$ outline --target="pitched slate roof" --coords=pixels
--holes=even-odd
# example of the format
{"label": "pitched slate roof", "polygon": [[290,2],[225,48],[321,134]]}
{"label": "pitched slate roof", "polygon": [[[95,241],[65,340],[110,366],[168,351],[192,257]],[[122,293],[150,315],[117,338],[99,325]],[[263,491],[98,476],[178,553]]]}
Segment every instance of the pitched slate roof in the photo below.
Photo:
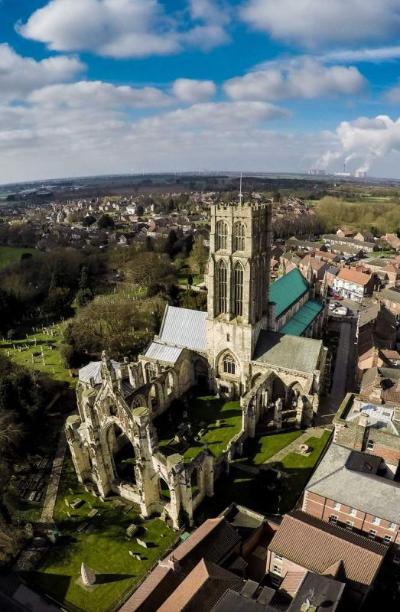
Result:
{"label": "pitched slate roof", "polygon": [[[86,366],[79,370],[79,381],[89,383],[92,378],[96,384],[101,384],[102,380],[101,375],[101,371],[102,361],[97,361],[95,362],[91,362]],[[114,369],[120,368],[120,363],[111,359],[111,363]]]}
{"label": "pitched slate roof", "polygon": [[[307,485],[306,490],[385,520],[395,523],[400,525],[400,483],[376,475],[374,466],[377,457],[349,449],[337,444],[332,443]],[[356,458],[363,459],[363,465],[371,465],[370,474],[363,470],[363,466],[355,463]]]}
{"label": "pitched slate roof", "polygon": [[165,310],[160,332],[159,339],[162,343],[181,348],[187,348],[192,350],[205,351],[207,347],[206,328],[207,312],[200,311],[189,309],[167,306]]}
{"label": "pitched slate roof", "polygon": [[178,347],[171,346],[157,342],[152,342],[146,350],[145,357],[162,361],[174,364],[177,360],[181,354],[183,349]]}
{"label": "pitched slate roof", "polygon": [[287,274],[281,277],[272,284],[270,288],[270,294],[269,299],[276,304],[275,309],[276,317],[279,317],[304,295],[309,289],[309,285],[299,270],[297,268],[292,270]]}
{"label": "pitched slate roof", "polygon": [[256,347],[253,360],[266,365],[292,369],[302,372],[312,372],[318,368],[319,358],[323,344],[321,340],[317,340],[308,338],[261,330]]}
{"label": "pitched slate roof", "polygon": [[388,549],[386,545],[381,544],[342,528],[334,526],[301,511],[295,511],[290,514],[285,515],[279,529],[273,538],[269,546],[269,550],[280,555],[302,567],[317,573],[327,575],[332,567],[338,567],[338,561],[342,562],[341,567],[347,580],[367,586],[372,584]]}
{"label": "pitched slate roof", "polygon": [[320,303],[315,300],[308,300],[281,329],[281,333],[296,336],[301,336],[307,329],[321,312],[323,307]]}

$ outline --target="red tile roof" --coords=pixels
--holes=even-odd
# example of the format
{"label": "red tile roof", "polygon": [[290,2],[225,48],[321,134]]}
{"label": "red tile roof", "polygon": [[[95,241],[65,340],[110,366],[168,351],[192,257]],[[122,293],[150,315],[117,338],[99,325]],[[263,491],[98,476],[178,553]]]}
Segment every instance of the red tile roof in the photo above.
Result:
{"label": "red tile roof", "polygon": [[371,279],[371,275],[360,272],[356,270],[347,268],[342,268],[337,276],[337,278],[357,284],[365,286],[369,283]]}

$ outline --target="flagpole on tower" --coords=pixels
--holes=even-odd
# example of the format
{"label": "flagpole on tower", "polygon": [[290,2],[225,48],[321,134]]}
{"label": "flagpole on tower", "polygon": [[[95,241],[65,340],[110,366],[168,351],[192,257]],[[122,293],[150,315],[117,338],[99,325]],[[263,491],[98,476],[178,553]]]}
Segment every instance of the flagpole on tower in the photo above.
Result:
{"label": "flagpole on tower", "polygon": [[240,181],[239,198],[239,203],[242,204],[243,197],[242,188],[242,180],[243,176],[242,175],[242,171],[240,177]]}

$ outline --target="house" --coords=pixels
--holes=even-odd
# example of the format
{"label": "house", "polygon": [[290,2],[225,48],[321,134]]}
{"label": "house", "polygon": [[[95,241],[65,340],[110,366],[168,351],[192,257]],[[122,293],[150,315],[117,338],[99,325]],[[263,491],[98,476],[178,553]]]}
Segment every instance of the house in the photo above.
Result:
{"label": "house", "polygon": [[[212,519],[208,519],[171,553],[158,564],[121,608],[119,612],[153,612],[161,607],[175,591],[196,568],[195,574],[191,578],[191,582],[197,576],[195,583],[201,580],[203,584],[210,580],[225,580],[226,588],[231,587],[236,583],[231,576],[219,574],[216,567],[223,566],[230,556],[238,552],[241,539],[237,532],[223,516]],[[184,597],[181,591],[179,596]]]}
{"label": "house", "polygon": [[398,289],[390,288],[386,288],[380,292],[375,295],[378,300],[389,310],[395,315],[398,316],[400,315],[400,288]]}
{"label": "house", "polygon": [[383,285],[388,288],[394,287],[399,283],[400,279],[400,266],[394,259],[390,259],[376,258],[377,259],[372,259],[365,262],[365,267],[371,272],[375,273],[380,280]]}
{"label": "house", "polygon": [[353,236],[355,240],[363,242],[368,242],[373,243],[374,241],[374,237],[371,232],[363,231],[365,232],[358,232]]}
{"label": "house", "polygon": [[300,582],[309,571],[318,574],[336,579],[347,584],[346,597],[351,600],[355,608],[361,605],[374,583],[387,552],[387,546],[350,531],[324,521],[302,511],[298,510],[285,515],[279,528],[268,547],[267,565],[266,570],[273,584],[281,587],[284,581],[291,577]]}
{"label": "house", "polygon": [[[354,250],[355,250],[361,253],[367,253],[372,252],[377,249],[376,243],[358,240],[354,237],[342,237],[335,234],[327,234],[322,236],[322,238],[325,244],[330,247],[332,251],[336,252],[340,252],[344,254],[354,254]],[[349,246],[353,250],[348,251]]]}
{"label": "house", "polygon": [[299,265],[299,269],[303,275],[306,280],[313,281],[322,281],[329,266],[329,264],[325,261],[320,258],[314,257],[316,256],[312,253],[307,255],[300,261]]}
{"label": "house", "polygon": [[355,231],[351,229],[347,228],[340,228],[336,231],[336,235],[341,238],[350,238],[354,237],[355,233]]}
{"label": "house", "polygon": [[[322,522],[340,526],[343,532],[352,533],[363,540],[370,541],[385,547],[391,543],[396,562],[400,562],[400,484],[387,476],[385,463],[381,457],[349,448],[333,442],[320,462],[305,489],[303,499],[302,510]],[[385,419],[382,408],[379,415]],[[355,560],[360,568],[361,563]],[[382,550],[384,556],[386,551]]]}
{"label": "house", "polygon": [[[362,382],[359,395],[347,394],[334,418],[334,442],[348,448],[376,455],[384,461],[380,469],[389,477],[393,477],[397,472],[400,460],[400,371],[383,368],[372,368],[365,373]],[[395,376],[394,380],[389,379],[393,372]]]}
{"label": "house", "polygon": [[346,268],[341,269],[335,278],[332,287],[334,292],[345,298],[361,303],[366,295],[372,294],[374,286],[374,275],[365,273],[357,270],[345,267]]}
{"label": "house", "polygon": [[392,233],[386,233],[388,234],[381,236],[381,240],[385,241],[390,247],[397,251],[400,251],[400,239],[396,234]]}
{"label": "house", "polygon": [[400,355],[396,350],[397,327],[395,316],[384,305],[379,304],[372,304],[367,308],[360,312],[358,320],[357,346],[358,358],[358,368],[359,374],[368,369],[374,366],[395,366],[400,360]]}

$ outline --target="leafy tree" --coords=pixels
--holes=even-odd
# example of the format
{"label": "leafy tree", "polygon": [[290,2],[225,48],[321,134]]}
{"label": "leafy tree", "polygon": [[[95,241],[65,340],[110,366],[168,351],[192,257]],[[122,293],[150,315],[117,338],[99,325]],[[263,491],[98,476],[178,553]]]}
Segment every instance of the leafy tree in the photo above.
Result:
{"label": "leafy tree", "polygon": [[111,216],[107,214],[103,214],[99,219],[97,222],[98,227],[101,229],[109,229],[114,228],[115,224],[114,221]]}
{"label": "leafy tree", "polygon": [[92,215],[87,215],[83,218],[82,223],[82,225],[85,227],[89,227],[96,223],[96,218]]}

